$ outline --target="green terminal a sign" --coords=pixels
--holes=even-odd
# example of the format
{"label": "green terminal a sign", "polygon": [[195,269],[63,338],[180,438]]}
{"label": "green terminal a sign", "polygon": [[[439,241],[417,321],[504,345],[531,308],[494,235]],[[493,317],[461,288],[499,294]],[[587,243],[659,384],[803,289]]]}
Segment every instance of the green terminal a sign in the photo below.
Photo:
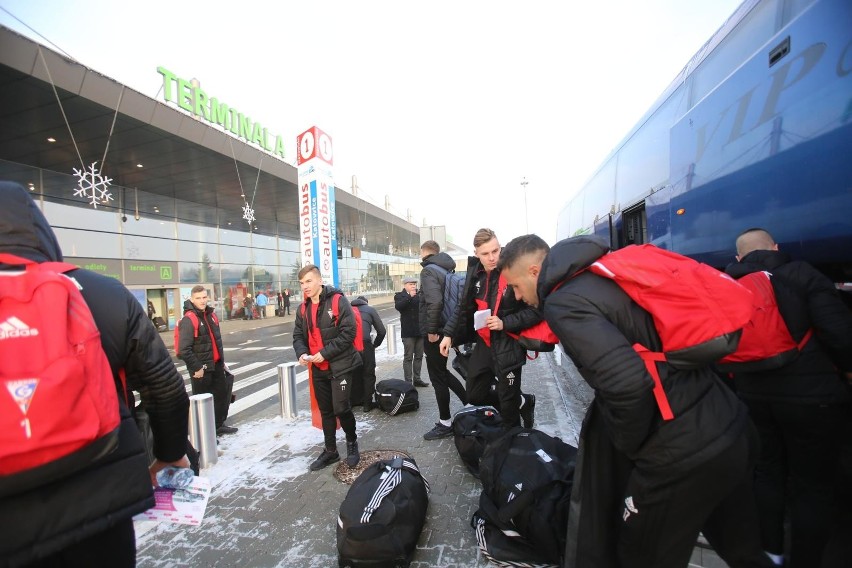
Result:
{"label": "green terminal a sign", "polygon": [[210,96],[197,86],[192,85],[191,81],[177,76],[163,67],[158,67],[157,71],[163,76],[163,96],[165,101],[175,103],[181,108],[211,123],[218,125],[250,143],[255,144],[285,160],[283,136],[279,135],[271,135],[263,125],[215,98]]}

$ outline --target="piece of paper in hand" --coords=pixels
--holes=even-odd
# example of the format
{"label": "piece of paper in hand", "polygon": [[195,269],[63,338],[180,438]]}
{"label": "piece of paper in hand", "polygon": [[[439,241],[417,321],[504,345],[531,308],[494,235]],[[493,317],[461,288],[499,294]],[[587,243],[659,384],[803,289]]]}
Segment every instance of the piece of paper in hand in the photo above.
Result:
{"label": "piece of paper in hand", "polygon": [[491,316],[491,309],[486,309],[484,310],[479,310],[474,313],[474,329],[478,330],[486,326],[486,319]]}

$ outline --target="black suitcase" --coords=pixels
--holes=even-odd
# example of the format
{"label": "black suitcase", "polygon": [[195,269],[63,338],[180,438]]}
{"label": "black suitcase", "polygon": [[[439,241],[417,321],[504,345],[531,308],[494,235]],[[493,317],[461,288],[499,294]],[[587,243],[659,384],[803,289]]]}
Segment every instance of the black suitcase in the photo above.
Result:
{"label": "black suitcase", "polygon": [[166,322],[161,316],[155,316],[152,321],[158,332],[168,331],[168,326]]}
{"label": "black suitcase", "polygon": [[460,457],[468,469],[475,477],[479,478],[479,461],[488,443],[504,435],[506,431],[503,427],[501,418],[497,410],[492,406],[473,406],[462,408],[453,417],[452,424],[455,444]]}
{"label": "black suitcase", "polygon": [[413,384],[399,379],[386,379],[376,383],[375,391],[377,404],[384,411],[390,415],[394,415],[419,409],[419,398],[418,393]]}
{"label": "black suitcase", "polygon": [[381,460],[367,467],[353,483],[341,505],[336,530],[340,568],[368,567],[373,568],[404,568],[408,567],[424,524],[428,503],[428,484],[413,459],[398,457],[388,460]]}

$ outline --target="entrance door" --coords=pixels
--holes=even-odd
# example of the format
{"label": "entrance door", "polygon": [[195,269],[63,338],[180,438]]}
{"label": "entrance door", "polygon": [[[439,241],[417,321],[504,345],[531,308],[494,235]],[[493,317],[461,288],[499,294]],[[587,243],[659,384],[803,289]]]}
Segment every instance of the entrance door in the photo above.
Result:
{"label": "entrance door", "polygon": [[646,214],[644,202],[638,205],[630,208],[623,212],[623,218],[624,240],[621,244],[622,247],[630,244],[644,244],[647,240],[647,227]]}
{"label": "entrance door", "polygon": [[168,325],[169,317],[169,307],[166,298],[166,289],[146,289],[147,308],[149,317],[152,319],[156,317],[162,318]]}

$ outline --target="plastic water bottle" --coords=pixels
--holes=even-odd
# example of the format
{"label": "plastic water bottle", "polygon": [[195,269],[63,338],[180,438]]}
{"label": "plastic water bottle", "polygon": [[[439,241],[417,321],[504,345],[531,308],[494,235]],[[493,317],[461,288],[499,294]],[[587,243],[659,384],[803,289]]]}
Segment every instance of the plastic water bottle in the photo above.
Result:
{"label": "plastic water bottle", "polygon": [[188,468],[183,468],[172,466],[168,466],[157,472],[156,477],[158,483],[160,487],[174,489],[185,489],[191,484],[194,474],[193,470]]}

